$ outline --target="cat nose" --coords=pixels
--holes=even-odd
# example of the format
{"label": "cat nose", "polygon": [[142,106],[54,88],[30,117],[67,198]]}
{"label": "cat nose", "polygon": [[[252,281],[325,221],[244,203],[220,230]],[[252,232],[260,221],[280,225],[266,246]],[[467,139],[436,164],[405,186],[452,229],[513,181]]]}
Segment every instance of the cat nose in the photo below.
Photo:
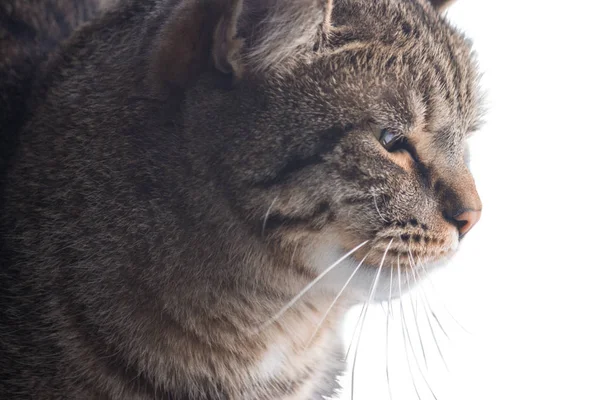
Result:
{"label": "cat nose", "polygon": [[461,238],[465,236],[479,220],[481,216],[481,210],[475,210],[469,209],[465,210],[463,209],[455,214],[452,218],[454,223],[457,227]]}
{"label": "cat nose", "polygon": [[482,203],[477,190],[472,176],[466,165],[462,165],[455,168],[452,175],[443,180],[438,181],[434,187],[434,190],[437,186],[437,193],[440,203],[443,215],[446,220],[457,228],[459,235],[461,239],[474,227],[481,217]]}

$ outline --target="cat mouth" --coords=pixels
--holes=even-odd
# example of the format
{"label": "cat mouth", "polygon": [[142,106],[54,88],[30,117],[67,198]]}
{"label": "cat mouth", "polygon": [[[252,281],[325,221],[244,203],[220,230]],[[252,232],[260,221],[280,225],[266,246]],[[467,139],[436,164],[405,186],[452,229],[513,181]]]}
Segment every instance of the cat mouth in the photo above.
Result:
{"label": "cat mouth", "polygon": [[416,249],[405,248],[401,249],[395,249],[391,248],[386,251],[377,249],[366,249],[362,251],[358,251],[351,256],[357,262],[367,266],[378,267],[381,265],[384,267],[398,267],[402,269],[423,269],[430,264],[442,262],[450,258],[456,252],[450,248]]}
{"label": "cat mouth", "polygon": [[353,253],[351,256],[355,261],[369,266],[378,267],[381,265],[388,266],[399,267],[403,269],[422,269],[431,264],[437,264],[450,258],[458,250],[458,236],[451,234],[442,239],[433,236],[401,234],[392,236],[387,235],[363,246]]}

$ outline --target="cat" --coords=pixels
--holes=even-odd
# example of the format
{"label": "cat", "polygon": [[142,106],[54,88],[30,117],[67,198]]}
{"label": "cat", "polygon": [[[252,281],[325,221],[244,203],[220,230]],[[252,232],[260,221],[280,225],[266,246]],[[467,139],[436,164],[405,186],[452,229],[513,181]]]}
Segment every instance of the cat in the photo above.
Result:
{"label": "cat", "polygon": [[[30,96],[36,74],[48,55],[80,25],[93,18],[110,5],[109,0],[55,0],[51,1],[41,0],[5,0],[0,3],[0,173],[4,172],[16,146],[16,133],[27,116]],[[0,188],[3,179],[0,175]]]}
{"label": "cat", "polygon": [[466,139],[478,126],[481,114],[477,67],[468,40],[447,23],[441,13],[448,2],[417,0],[122,0],[94,20],[79,27],[51,56],[36,75],[29,115],[19,129],[19,143],[7,173],[3,192],[0,303],[0,399],[289,399],[322,399],[336,395],[345,352],[338,335],[344,313],[354,304],[386,300],[391,290],[395,298],[457,251],[461,239],[480,218],[482,206],[466,158]]}

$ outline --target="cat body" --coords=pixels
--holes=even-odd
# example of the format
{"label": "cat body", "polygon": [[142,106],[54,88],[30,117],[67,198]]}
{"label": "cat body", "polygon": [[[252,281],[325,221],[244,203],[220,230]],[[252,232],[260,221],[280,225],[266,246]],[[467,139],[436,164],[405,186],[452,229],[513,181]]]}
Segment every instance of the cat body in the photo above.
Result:
{"label": "cat body", "polygon": [[[55,0],[51,1],[41,0],[5,0],[0,3],[0,173],[4,172],[16,146],[16,133],[27,117],[35,78],[47,56],[78,27],[96,16],[109,5],[109,0]],[[0,186],[3,179],[0,175]]]}
{"label": "cat body", "polygon": [[[465,139],[479,118],[475,67],[464,38],[445,23],[438,10],[425,1],[296,1],[124,0],[98,19],[78,29],[45,64],[27,122],[19,132],[19,146],[7,175],[3,196],[0,301],[0,398],[5,399],[321,399],[335,394],[345,355],[338,335],[344,312],[354,303],[384,299],[407,289],[420,275],[454,254],[461,236],[477,221],[481,205],[465,160]],[[394,279],[379,279],[384,268]]]}

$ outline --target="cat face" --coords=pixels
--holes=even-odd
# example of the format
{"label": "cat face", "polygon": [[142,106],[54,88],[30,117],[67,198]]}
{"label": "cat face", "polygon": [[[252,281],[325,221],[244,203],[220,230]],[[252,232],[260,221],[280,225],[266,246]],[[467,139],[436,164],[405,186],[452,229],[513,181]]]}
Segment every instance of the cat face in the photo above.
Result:
{"label": "cat face", "polygon": [[[419,1],[385,2],[342,1],[331,3],[304,1],[302,10],[290,5],[272,8],[243,5],[223,17],[217,26],[212,56],[217,68],[236,77],[234,85],[221,97],[222,115],[232,116],[214,124],[219,138],[214,147],[213,164],[218,166],[219,181],[238,216],[274,246],[283,249],[300,248],[305,269],[321,272],[339,257],[362,243],[366,243],[349,257],[342,269],[347,276],[362,259],[362,274],[373,274],[381,264],[406,271],[436,264],[450,256],[457,248],[460,238],[477,222],[482,206],[467,164],[467,137],[477,126],[479,115],[475,68],[467,42],[443,21],[437,9]],[[202,130],[207,117],[193,100],[187,107],[192,130]],[[193,96],[202,97],[206,84],[202,83],[192,90]],[[260,15],[260,24],[247,22]]]}

